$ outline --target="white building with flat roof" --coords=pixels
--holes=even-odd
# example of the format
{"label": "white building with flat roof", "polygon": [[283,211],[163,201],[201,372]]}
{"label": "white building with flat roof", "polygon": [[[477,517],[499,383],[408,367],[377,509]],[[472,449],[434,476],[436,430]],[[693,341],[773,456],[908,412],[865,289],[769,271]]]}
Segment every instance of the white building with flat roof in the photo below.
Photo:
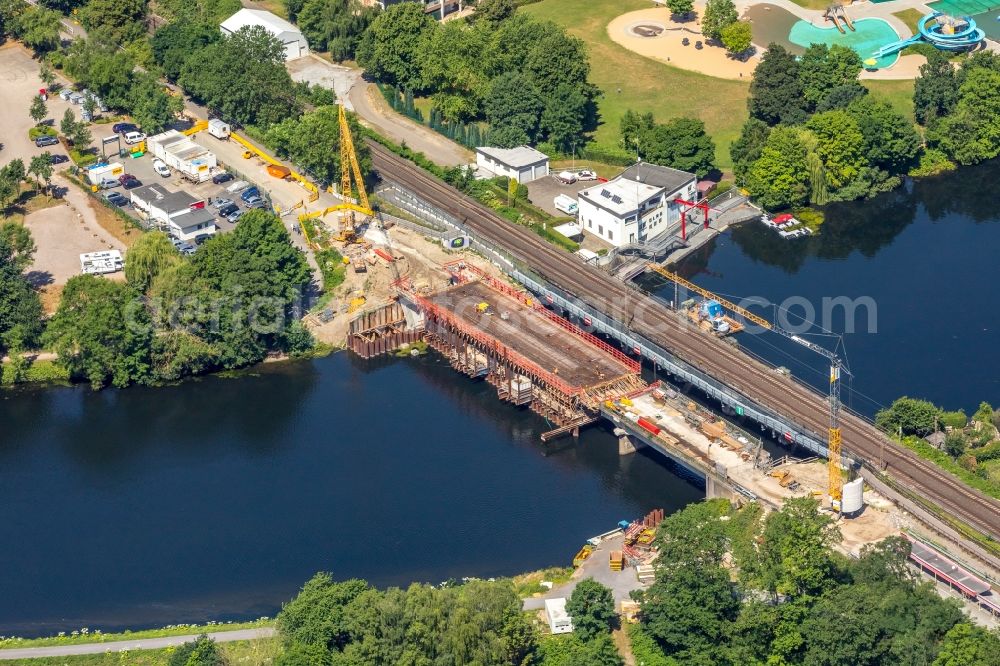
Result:
{"label": "white building with flat roof", "polygon": [[475,148],[477,169],[491,177],[505,176],[515,180],[519,183],[527,183],[549,174],[549,157],[543,153],[528,146],[520,146],[512,149],[488,147],[479,147]]}
{"label": "white building with flat roof", "polygon": [[578,193],[578,222],[584,230],[617,247],[632,243],[643,243],[662,233],[679,220],[681,206],[674,201],[678,199],[694,201],[697,195],[695,174],[641,162],[630,167],[613,180],[582,190]]}
{"label": "white building with flat roof", "polygon": [[545,599],[545,613],[550,626],[550,630],[552,634],[572,633],[574,629],[571,616],[566,613],[566,598]]}
{"label": "white building with flat roof", "polygon": [[250,26],[261,26],[281,42],[284,47],[286,61],[303,57],[309,54],[309,46],[301,31],[293,24],[268,11],[243,8],[222,22],[220,26],[223,33],[229,35],[233,35],[241,29]]}

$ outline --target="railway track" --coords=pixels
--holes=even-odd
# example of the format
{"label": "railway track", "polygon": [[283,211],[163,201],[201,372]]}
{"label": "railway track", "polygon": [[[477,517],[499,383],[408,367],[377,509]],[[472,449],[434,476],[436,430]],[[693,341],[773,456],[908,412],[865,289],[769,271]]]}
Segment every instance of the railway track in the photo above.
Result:
{"label": "railway track", "polygon": [[[689,328],[655,300],[554,247],[528,229],[512,223],[379,144],[369,141],[375,168],[387,179],[393,180],[464,223],[477,236],[500,247],[563,290],[621,322],[626,322],[631,330],[660,345],[681,360],[720,380],[751,400],[788,417],[823,441],[828,428],[828,399],[699,330]],[[870,462],[885,460],[890,476],[994,540],[1000,540],[1000,504],[884,436],[873,425],[852,414],[846,414],[841,424],[845,449]]]}

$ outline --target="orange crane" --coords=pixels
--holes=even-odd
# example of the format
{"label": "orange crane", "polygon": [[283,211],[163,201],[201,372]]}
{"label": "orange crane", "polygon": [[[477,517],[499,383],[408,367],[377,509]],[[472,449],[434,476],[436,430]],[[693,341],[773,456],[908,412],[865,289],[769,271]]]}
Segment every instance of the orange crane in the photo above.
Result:
{"label": "orange crane", "polygon": [[[843,481],[841,473],[842,461],[842,441],[839,417],[841,402],[841,372],[850,374],[837,354],[798,335],[785,330],[765,319],[713,293],[654,263],[650,262],[647,267],[672,282],[704,297],[718,302],[723,307],[746,320],[754,323],[767,330],[775,332],[827,358],[830,363],[829,386],[830,421],[828,433],[828,494],[832,511],[839,513],[841,508]],[[674,308],[679,307],[676,294]]]}

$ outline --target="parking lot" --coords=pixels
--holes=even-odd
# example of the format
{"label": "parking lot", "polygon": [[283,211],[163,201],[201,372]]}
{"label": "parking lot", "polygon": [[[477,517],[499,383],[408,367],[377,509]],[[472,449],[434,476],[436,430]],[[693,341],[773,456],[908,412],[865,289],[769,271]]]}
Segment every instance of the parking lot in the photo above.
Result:
{"label": "parking lot", "polygon": [[584,181],[577,181],[571,184],[565,184],[558,180],[553,173],[537,180],[527,183],[529,194],[529,200],[532,204],[553,215],[561,217],[568,217],[566,213],[556,209],[553,202],[556,196],[563,194],[576,198],[577,193],[581,190],[598,184],[598,180]]}

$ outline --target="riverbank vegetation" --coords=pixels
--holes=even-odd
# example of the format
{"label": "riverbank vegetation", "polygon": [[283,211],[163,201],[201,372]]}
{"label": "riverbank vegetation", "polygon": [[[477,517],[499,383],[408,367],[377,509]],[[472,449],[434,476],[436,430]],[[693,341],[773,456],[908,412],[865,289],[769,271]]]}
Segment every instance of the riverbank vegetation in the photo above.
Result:
{"label": "riverbank vegetation", "polygon": [[228,631],[274,627],[275,621],[270,618],[261,618],[257,620],[242,622],[210,622],[203,624],[177,624],[159,628],[117,632],[103,632],[87,628],[61,633],[55,636],[36,638],[0,637],[0,649],[15,649],[85,644],[190,635],[206,634],[211,632]]}
{"label": "riverbank vegetation", "polygon": [[974,488],[1000,499],[1000,412],[984,401],[970,418],[963,410],[947,411],[925,400],[902,397],[893,402],[891,406],[878,412],[875,419],[876,425],[897,438],[915,452],[957,476]]}

